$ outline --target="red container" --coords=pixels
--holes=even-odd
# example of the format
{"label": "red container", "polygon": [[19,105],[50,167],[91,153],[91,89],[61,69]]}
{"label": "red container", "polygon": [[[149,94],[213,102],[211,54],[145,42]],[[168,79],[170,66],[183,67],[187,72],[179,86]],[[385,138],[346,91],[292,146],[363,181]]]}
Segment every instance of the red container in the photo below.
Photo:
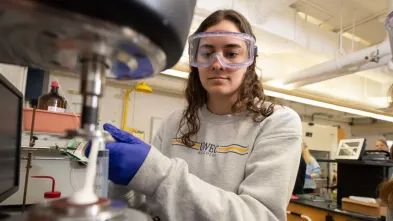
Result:
{"label": "red container", "polygon": [[[50,133],[61,134],[65,132],[66,130],[75,129],[79,128],[81,119],[80,115],[75,115],[71,113],[64,113],[52,112],[44,110],[37,109],[35,115],[34,132],[39,132]],[[33,108],[24,108],[23,113],[23,131],[30,131],[31,127],[33,112]]]}

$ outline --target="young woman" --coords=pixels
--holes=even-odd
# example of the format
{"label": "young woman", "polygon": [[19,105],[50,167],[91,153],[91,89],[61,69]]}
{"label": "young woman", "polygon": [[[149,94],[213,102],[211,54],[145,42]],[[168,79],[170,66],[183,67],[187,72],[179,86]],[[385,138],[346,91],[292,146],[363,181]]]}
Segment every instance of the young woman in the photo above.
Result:
{"label": "young woman", "polygon": [[185,93],[188,104],[185,110],[176,111],[169,116],[157,133],[151,146],[107,123],[104,127],[117,141],[105,145],[110,151],[110,160],[109,177],[112,182],[110,196],[116,198],[124,198],[131,200],[135,195],[126,192],[133,190],[146,196],[147,211],[159,220],[172,221],[214,221],[218,220],[233,221],[271,221],[286,220],[286,210],[295,182],[301,151],[301,122],[299,116],[291,109],[265,102],[265,96],[260,82],[255,71],[257,52],[255,37],[247,20],[240,14],[232,10],[220,10],[207,17],[189,40],[189,52],[191,69]]}
{"label": "young woman", "polygon": [[302,146],[303,146],[302,155],[307,165],[306,167],[306,171],[304,187],[304,193],[314,193],[316,188],[316,184],[315,179],[319,177],[320,177],[321,171],[320,167],[316,160],[315,159],[311,154],[309,151],[307,144],[303,141]]}

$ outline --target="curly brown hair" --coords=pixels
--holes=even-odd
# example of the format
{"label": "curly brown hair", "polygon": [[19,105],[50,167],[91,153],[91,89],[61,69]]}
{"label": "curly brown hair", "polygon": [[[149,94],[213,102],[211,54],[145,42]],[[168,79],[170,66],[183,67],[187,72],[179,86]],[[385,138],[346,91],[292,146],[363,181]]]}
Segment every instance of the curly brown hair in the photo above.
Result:
{"label": "curly brown hair", "polygon": [[[232,112],[237,113],[242,111],[246,111],[253,114],[253,120],[256,122],[260,122],[273,113],[274,102],[267,106],[262,104],[264,103],[266,99],[261,82],[259,81],[255,70],[256,66],[256,58],[254,58],[254,62],[248,68],[246,73],[245,73],[243,81],[238,89],[238,96],[237,100],[232,107]],[[185,95],[188,105],[183,114],[183,116],[180,122],[179,131],[181,135],[181,142],[188,146],[193,146],[195,143],[191,140],[191,136],[197,134],[200,128],[200,121],[197,110],[207,103],[208,97],[208,93],[203,87],[199,77],[198,68],[190,67],[191,69],[185,91]],[[238,12],[233,10],[218,10],[206,18],[201,24],[194,34],[206,31],[208,28],[217,24],[224,20],[232,22],[239,28],[240,32],[249,34],[255,38],[255,37],[250,24],[244,16]],[[181,129],[186,125],[186,133]],[[255,103],[255,98],[259,99],[259,103]]]}
{"label": "curly brown hair", "polygon": [[393,180],[388,180],[386,181],[380,185],[379,191],[379,195],[382,202],[387,205],[389,209],[393,209]]}

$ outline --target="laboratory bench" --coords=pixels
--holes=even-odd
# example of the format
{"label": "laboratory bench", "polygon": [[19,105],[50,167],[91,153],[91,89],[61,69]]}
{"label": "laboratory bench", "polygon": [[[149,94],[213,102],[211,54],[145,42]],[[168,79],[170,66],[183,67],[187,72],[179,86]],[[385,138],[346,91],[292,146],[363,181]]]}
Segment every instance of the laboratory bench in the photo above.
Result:
{"label": "laboratory bench", "polygon": [[[357,220],[361,221],[365,220],[370,221],[383,221],[386,219],[383,217],[378,217],[368,216],[360,214],[348,212],[338,209],[336,201],[321,201],[317,202],[307,199],[298,199],[296,200],[291,200],[288,207],[287,211],[298,214],[304,215],[308,217],[313,221],[323,221],[327,220],[342,221],[352,220],[357,221]],[[294,215],[290,215],[289,213],[287,221],[302,221],[307,220]],[[333,219],[326,219],[330,215]]]}

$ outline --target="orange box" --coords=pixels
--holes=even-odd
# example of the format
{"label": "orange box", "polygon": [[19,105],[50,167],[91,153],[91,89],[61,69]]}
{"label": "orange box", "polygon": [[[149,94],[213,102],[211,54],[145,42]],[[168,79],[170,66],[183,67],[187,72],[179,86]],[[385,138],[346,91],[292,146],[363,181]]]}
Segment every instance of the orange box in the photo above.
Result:
{"label": "orange box", "polygon": [[[60,113],[37,109],[35,115],[34,132],[38,132],[51,133],[61,134],[65,132],[65,130],[75,129],[80,127],[80,123],[81,119],[80,115],[75,115],[71,113]],[[33,108],[23,108],[23,131],[30,131],[31,127],[33,112]]]}

